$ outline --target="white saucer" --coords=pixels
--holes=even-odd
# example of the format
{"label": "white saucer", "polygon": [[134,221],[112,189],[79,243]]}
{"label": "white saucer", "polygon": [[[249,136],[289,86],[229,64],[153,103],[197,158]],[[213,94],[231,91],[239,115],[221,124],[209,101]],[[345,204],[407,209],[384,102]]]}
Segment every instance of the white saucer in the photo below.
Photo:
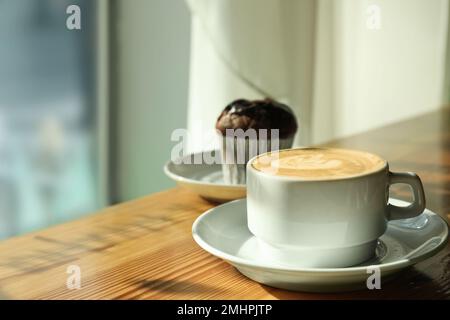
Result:
{"label": "white saucer", "polygon": [[[195,240],[203,249],[235,266],[242,274],[258,282],[271,286],[290,290],[316,292],[330,292],[354,290],[366,288],[367,278],[373,273],[368,273],[368,266],[375,266],[379,268],[381,276],[381,283],[389,279],[396,273],[435,254],[444,247],[447,241],[448,229],[446,222],[438,215],[426,209],[422,215],[416,218],[401,220],[390,222],[384,235],[380,237],[375,257],[364,263],[356,266],[345,268],[306,268],[287,266],[281,261],[268,261],[260,250],[257,239],[248,231],[246,212],[246,199],[241,199],[218,206],[207,211],[197,218],[193,225],[193,236]],[[390,198],[391,203],[398,205],[406,205],[406,202]]]}
{"label": "white saucer", "polygon": [[[244,198],[246,195],[246,186],[242,184],[236,185],[225,184],[223,181],[222,168],[220,164],[193,164],[193,158],[201,154],[197,153],[195,154],[188,155],[182,159],[189,158],[192,164],[185,164],[183,161],[181,164],[177,164],[172,161],[167,162],[163,169],[166,175],[177,182],[178,184],[187,188],[198,194],[202,197],[217,202],[224,202],[232,200]],[[217,150],[211,152],[221,152]]]}

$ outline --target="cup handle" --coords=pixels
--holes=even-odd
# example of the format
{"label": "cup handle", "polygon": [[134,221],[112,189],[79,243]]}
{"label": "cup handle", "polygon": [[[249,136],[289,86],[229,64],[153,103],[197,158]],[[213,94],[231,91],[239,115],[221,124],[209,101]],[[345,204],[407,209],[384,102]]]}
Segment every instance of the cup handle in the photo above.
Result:
{"label": "cup handle", "polygon": [[410,205],[405,207],[401,207],[390,204],[388,204],[388,220],[392,220],[403,219],[411,218],[420,215],[424,211],[425,207],[425,196],[423,186],[421,181],[418,175],[414,173],[410,172],[400,173],[389,172],[389,186],[393,184],[399,183],[403,183],[409,185],[412,189],[414,200]]}

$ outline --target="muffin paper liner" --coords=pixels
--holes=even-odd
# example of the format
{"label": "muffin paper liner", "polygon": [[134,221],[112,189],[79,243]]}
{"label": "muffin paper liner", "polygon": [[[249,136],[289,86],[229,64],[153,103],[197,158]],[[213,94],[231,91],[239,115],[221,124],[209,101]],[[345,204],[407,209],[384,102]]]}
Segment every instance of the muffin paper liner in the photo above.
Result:
{"label": "muffin paper liner", "polygon": [[235,137],[233,136],[229,137],[221,135],[221,154],[222,168],[224,183],[229,184],[246,184],[246,165],[249,160],[255,156],[269,151],[273,151],[291,148],[293,143],[294,137],[291,137],[282,139],[278,139],[279,143],[278,148],[271,150],[271,139],[254,139],[246,137]]}

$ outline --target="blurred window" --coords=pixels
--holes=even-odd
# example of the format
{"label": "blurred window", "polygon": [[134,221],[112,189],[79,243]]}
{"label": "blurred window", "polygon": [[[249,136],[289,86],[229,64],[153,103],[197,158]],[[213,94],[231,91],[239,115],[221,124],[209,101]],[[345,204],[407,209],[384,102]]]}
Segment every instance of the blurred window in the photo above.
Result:
{"label": "blurred window", "polygon": [[[95,168],[96,159],[94,134],[95,118],[94,100],[95,82],[95,27],[94,18],[96,1],[36,0],[0,0],[0,239],[73,218],[96,209],[97,205],[96,175]],[[80,5],[82,15],[82,30],[67,30],[66,25],[66,8],[72,4]]]}

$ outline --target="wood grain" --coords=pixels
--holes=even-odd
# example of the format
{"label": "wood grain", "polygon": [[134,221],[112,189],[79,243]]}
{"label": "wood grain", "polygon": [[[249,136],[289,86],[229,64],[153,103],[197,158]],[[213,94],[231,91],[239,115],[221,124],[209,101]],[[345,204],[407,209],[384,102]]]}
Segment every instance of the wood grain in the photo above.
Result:
{"label": "wood grain", "polygon": [[[450,247],[431,258],[402,273],[397,279],[382,285],[382,290],[368,290],[348,293],[326,294],[296,293],[264,286],[250,280],[238,273],[233,267],[203,251],[194,242],[191,236],[191,226],[197,216],[214,205],[181,188],[177,188],[108,208],[86,218],[23,236],[0,242],[0,298],[7,299],[355,299],[423,299],[450,298]],[[421,177],[426,188],[427,207],[445,217],[450,215],[450,109],[443,109],[411,120],[329,143],[328,145],[361,149],[377,153],[389,160],[392,171],[416,171]],[[66,285],[67,275],[66,270],[69,265],[78,265],[81,269],[81,290],[69,290]],[[400,198],[406,197],[407,192],[399,188],[395,193]]]}

